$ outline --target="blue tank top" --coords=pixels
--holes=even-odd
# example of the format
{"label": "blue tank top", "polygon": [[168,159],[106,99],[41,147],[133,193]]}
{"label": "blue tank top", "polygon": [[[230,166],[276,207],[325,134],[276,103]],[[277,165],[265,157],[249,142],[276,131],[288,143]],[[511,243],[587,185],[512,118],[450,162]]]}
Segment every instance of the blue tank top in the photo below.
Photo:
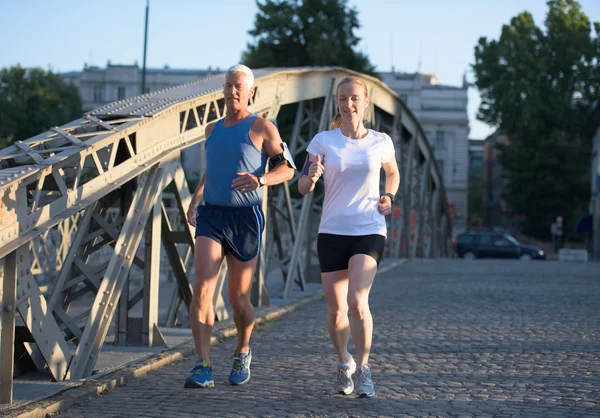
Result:
{"label": "blue tank top", "polygon": [[218,121],[206,142],[206,173],[204,195],[205,202],[215,205],[236,207],[260,205],[262,201],[263,191],[261,187],[249,193],[241,193],[234,190],[231,184],[239,172],[247,172],[259,176],[264,174],[268,155],[257,149],[250,137],[250,128],[258,115],[252,114],[233,126],[223,127],[224,118]]}

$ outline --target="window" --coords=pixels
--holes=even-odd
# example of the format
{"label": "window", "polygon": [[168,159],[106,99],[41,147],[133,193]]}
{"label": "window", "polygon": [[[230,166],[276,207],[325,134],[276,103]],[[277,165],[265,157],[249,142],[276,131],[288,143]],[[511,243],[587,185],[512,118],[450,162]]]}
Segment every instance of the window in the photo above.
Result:
{"label": "window", "polygon": [[457,238],[457,243],[460,244],[464,245],[468,244],[472,244],[474,240],[474,236],[472,235],[462,235]]}
{"label": "window", "polygon": [[99,85],[95,86],[94,87],[94,102],[99,103],[103,102],[103,86]]}
{"label": "window", "polygon": [[510,241],[502,237],[495,237],[494,240],[494,245],[498,247],[506,247],[513,246]]}
{"label": "window", "polygon": [[444,177],[444,160],[438,159],[436,159],[436,164],[438,168],[439,172],[442,177]]}
{"label": "window", "polygon": [[478,241],[480,245],[491,245],[492,243],[492,237],[489,235],[479,235],[479,241]]}
{"label": "window", "polygon": [[514,245],[516,246],[520,245],[518,241],[513,237],[509,235],[504,235],[503,237]]}
{"label": "window", "polygon": [[118,89],[117,100],[121,100],[125,99],[126,95],[126,88],[124,87],[118,87]]}
{"label": "window", "polygon": [[435,136],[434,148],[439,149],[445,149],[446,147],[444,134],[446,133],[443,131],[438,131],[440,130],[436,131]]}

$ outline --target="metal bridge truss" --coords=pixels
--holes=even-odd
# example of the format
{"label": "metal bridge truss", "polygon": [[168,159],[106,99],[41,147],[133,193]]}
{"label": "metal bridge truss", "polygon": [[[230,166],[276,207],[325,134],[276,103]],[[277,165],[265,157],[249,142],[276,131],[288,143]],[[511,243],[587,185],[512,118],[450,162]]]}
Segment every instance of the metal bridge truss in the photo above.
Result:
{"label": "metal bridge truss", "polygon": [[[115,344],[165,345],[158,325],[158,299],[160,271],[171,273],[176,284],[164,326],[189,325],[187,313],[192,295],[194,230],[184,221],[191,197],[180,159],[180,151],[204,140],[205,125],[225,115],[221,75],[117,102],[85,114],[81,119],[0,150],[0,403],[11,403],[15,350],[25,350],[39,371],[47,369],[57,381],[91,376],[100,350],[110,331]],[[402,175],[401,188],[390,221],[386,257],[448,257],[451,230],[444,188],[431,151],[419,123],[396,94],[380,81],[363,75],[370,89],[371,105],[368,116],[372,128],[389,133],[394,142]],[[268,274],[277,270],[283,278],[282,297],[287,298],[294,288],[304,290],[314,263],[316,235],[322,198],[322,184],[311,195],[300,197],[294,184],[299,178],[299,172],[291,182],[266,189],[263,209],[268,218],[252,296],[254,305],[269,305],[270,298],[265,283]],[[299,165],[303,166],[306,145],[317,132],[327,129],[335,113],[334,87],[345,76],[358,74],[340,67],[288,69],[265,69],[255,71],[257,89],[250,110],[276,122],[282,105],[295,112],[290,135],[283,135]],[[217,320],[228,316],[222,293],[227,273],[226,262],[221,267],[215,300]],[[141,306],[141,318],[131,313]],[[140,278],[134,286],[133,277]]]}

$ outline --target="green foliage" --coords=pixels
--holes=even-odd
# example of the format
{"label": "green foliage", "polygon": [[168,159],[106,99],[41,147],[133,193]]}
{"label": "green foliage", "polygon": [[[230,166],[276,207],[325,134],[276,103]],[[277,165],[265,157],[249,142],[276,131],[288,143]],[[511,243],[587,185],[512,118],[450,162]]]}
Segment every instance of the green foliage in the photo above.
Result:
{"label": "green foliage", "polygon": [[468,225],[473,226],[478,226],[482,220],[482,207],[483,185],[483,172],[469,173],[468,184]]}
{"label": "green foliage", "polygon": [[357,9],[347,5],[347,0],[265,0],[264,2],[256,1],[259,11],[256,16],[254,29],[248,32],[254,38],[254,42],[247,45],[247,49],[242,56],[242,61],[251,68],[318,66],[338,66],[373,75],[375,71],[367,56],[355,50],[360,40],[353,32],[360,27]]}
{"label": "green foliage", "polygon": [[496,40],[481,38],[475,49],[475,62],[473,69],[482,99],[477,118],[504,131],[510,139],[510,146],[499,145],[502,154],[499,160],[504,169],[507,182],[504,197],[514,213],[525,216],[525,232],[538,237],[548,237],[550,224],[558,214],[566,217],[566,228],[572,227],[574,217],[584,211],[589,199],[589,159],[592,140],[579,135],[600,94],[600,75],[598,59],[600,52],[599,24],[595,22],[595,36],[593,36],[590,21],[575,0],[552,0],[547,3],[549,8],[545,23],[545,31],[536,26],[530,13],[524,12],[513,18],[509,24],[503,26],[500,38]]}
{"label": "green foliage", "polygon": [[0,69],[0,146],[5,146],[18,140],[24,140],[43,132],[54,126],[59,126],[81,117],[82,112],[82,105],[78,90],[75,86],[68,84],[57,74],[37,68],[27,69],[18,66]]}

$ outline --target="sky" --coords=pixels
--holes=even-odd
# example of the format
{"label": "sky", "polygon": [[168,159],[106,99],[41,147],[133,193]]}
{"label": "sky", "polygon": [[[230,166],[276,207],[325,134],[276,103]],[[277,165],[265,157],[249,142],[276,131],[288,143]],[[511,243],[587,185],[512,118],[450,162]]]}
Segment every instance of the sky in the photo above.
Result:
{"label": "sky", "polygon": [[[349,0],[348,4],[357,8],[361,28],[355,33],[362,39],[358,49],[367,54],[378,71],[390,71],[393,64],[396,71],[434,73],[441,84],[460,85],[466,71],[469,82],[474,79],[469,67],[474,62],[474,48],[479,38],[498,39],[503,24],[508,24],[511,18],[526,10],[532,14],[537,25],[542,27],[547,11],[546,0],[412,0]],[[18,64],[25,67],[40,67],[58,72],[82,70],[85,64],[105,67],[108,61],[114,64],[142,64],[146,0],[105,0],[101,1],[69,0],[0,0],[0,69]],[[252,39],[248,33],[253,27],[257,9],[255,0],[150,0],[147,58],[147,66],[153,68],[168,66],[172,68],[200,69],[210,67],[227,68],[240,60],[241,53]],[[485,139],[494,129],[475,119],[480,100],[475,87],[469,93],[470,139]],[[600,0],[578,0],[592,22],[600,21]]]}

